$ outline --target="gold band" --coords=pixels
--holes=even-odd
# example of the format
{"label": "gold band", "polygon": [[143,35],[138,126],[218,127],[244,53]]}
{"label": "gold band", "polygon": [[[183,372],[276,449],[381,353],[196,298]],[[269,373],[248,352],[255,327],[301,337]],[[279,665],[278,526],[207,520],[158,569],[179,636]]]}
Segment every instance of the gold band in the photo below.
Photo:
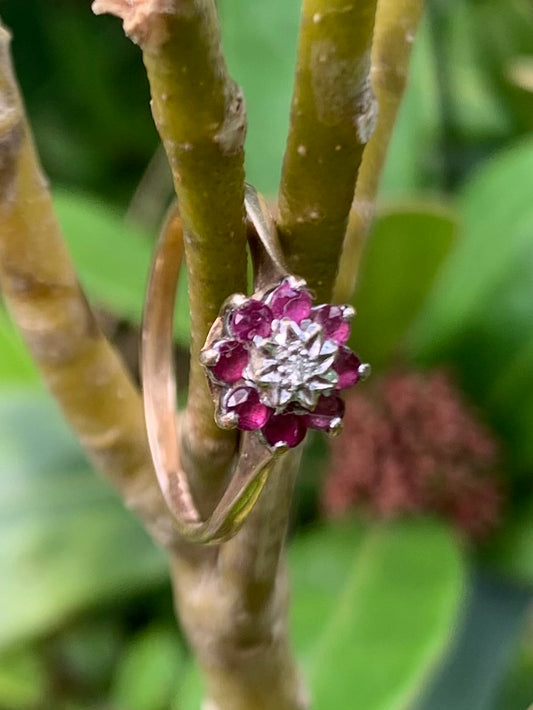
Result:
{"label": "gold band", "polygon": [[[207,520],[202,520],[192,497],[186,473],[181,466],[176,411],[176,381],[173,358],[173,322],[175,298],[184,249],[182,224],[176,203],[169,212],[161,231],[151,269],[144,308],[141,347],[141,366],[145,415],[149,444],[158,481],[166,502],[174,518],[179,533],[187,540],[199,543],[219,543],[233,536],[238,530],[253,507],[267,479],[275,456],[261,441],[256,432],[242,432],[229,485],[212,514]],[[275,226],[264,200],[251,186],[246,185],[245,203],[249,226],[249,238],[255,272],[254,289],[261,289],[287,273],[277,238]]]}

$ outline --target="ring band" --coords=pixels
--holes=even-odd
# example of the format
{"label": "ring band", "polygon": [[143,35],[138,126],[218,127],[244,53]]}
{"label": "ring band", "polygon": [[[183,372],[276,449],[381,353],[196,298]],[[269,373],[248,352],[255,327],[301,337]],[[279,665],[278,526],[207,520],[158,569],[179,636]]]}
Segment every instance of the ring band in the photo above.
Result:
{"label": "ring band", "polygon": [[339,392],[369,375],[369,369],[346,344],[350,333],[349,323],[355,312],[352,307],[327,304],[313,306],[313,298],[304,281],[288,273],[278,239],[276,227],[265,201],[248,183],[245,187],[245,205],[248,222],[248,238],[254,269],[254,294],[250,297],[237,293],[227,299],[209,332],[201,356],[215,405],[215,418],[221,428],[240,428],[239,449],[235,457],[228,487],[211,515],[204,521],[194,502],[186,474],[181,465],[176,420],[176,379],[173,361],[173,320],[176,291],[184,250],[182,225],[176,205],[171,208],[159,237],[149,279],[143,316],[141,362],[145,416],[149,443],[159,485],[182,538],[199,543],[219,543],[234,535],[251,511],[265,484],[274,460],[302,442],[309,428],[335,435],[341,431],[344,403]]}
{"label": "ring band", "polygon": [[[151,269],[144,308],[141,341],[141,365],[145,416],[148,438],[158,482],[179,533],[187,540],[198,543],[219,543],[231,537],[237,532],[255,503],[266,481],[275,455],[261,441],[255,431],[243,432],[229,485],[215,509],[206,521],[202,519],[193,500],[186,473],[181,466],[176,416],[176,379],[173,361],[173,314],[178,280],[184,253],[183,230],[176,203],[169,212],[161,231]],[[258,281],[264,281],[286,273],[279,245],[272,238],[273,233],[272,220],[263,201],[253,188],[247,185],[245,201],[248,218],[254,229],[257,239],[250,239],[251,250],[258,270]],[[266,252],[268,259],[261,258]]]}

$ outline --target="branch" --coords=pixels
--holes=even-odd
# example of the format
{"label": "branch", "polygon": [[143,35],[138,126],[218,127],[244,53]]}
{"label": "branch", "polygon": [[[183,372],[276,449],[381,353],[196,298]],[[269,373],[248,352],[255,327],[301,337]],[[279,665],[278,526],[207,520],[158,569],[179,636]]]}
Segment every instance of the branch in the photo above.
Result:
{"label": "branch", "polygon": [[120,359],[100,331],[79,285],[54,214],[47,182],[40,169],[10,60],[8,32],[0,25],[0,281],[6,303],[40,369],[46,383],[58,401],[82,445],[95,466],[104,472],[120,492],[127,506],[136,512],[157,540],[164,545],[174,544],[174,534],[170,517],[155,480],[146,435],[140,398]]}
{"label": "branch", "polygon": [[369,80],[371,43],[374,23],[376,0],[304,0],[302,14],[295,84],[292,102],[290,130],[283,166],[279,207],[281,240],[292,271],[305,278],[316,293],[319,302],[329,300],[337,270],[358,171],[364,148],[372,133],[376,118],[376,107]]}
{"label": "branch", "polygon": [[199,547],[186,544],[177,539],[154,474],[149,453],[140,398],[116,353],[100,332],[80,287],[53,212],[51,197],[39,165],[11,67],[8,33],[0,26],[0,280],[7,303],[45,379],[90,458],[116,486],[129,507],[137,513],[156,540],[169,549],[174,588],[187,634],[204,670],[210,695],[210,707],[220,710],[302,710],[306,704],[289,644],[287,626],[288,591],[284,567],[280,563],[292,491],[298,464],[298,453],[283,458],[283,471],[278,464],[249,520],[235,539],[219,547]]}
{"label": "branch", "polygon": [[199,352],[224,299],[233,293],[246,291],[246,237],[244,217],[244,143],[246,123],[245,108],[241,91],[229,76],[221,51],[219,25],[214,0],[94,0],[93,9],[96,13],[110,12],[122,18],[126,33],[141,47],[151,89],[153,115],[170,163],[186,235],[186,257],[189,275],[189,295],[191,314],[191,369],[188,406],[184,416],[182,448],[184,466],[189,473],[194,495],[204,512],[209,512],[217,499],[235,449],[236,433],[222,430],[214,423],[212,400],[199,359]]}
{"label": "branch", "polygon": [[376,197],[390,139],[407,82],[411,52],[418,25],[424,9],[424,0],[378,0],[374,45],[372,51],[372,83],[379,106],[377,127],[365,150],[357,182],[354,200],[339,270],[334,298],[339,302],[350,301],[357,277],[357,265],[374,217]]}
{"label": "branch", "polygon": [[289,640],[288,625],[289,587],[283,556],[283,549],[293,488],[299,464],[300,451],[282,458],[270,475],[264,491],[242,530],[231,540],[220,547],[215,560],[209,568],[199,568],[183,557],[174,558],[172,570],[177,608],[206,679],[209,700],[204,705],[205,710],[305,710],[308,706],[308,697],[293,657]]}

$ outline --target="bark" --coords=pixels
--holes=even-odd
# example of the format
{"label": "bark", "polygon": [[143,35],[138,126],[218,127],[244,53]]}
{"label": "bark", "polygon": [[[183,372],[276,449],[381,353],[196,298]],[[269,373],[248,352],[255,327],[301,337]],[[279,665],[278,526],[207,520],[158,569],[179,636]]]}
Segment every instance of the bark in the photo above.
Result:
{"label": "bark", "polygon": [[376,0],[360,0],[354,3],[343,0],[304,0],[302,12],[295,85],[293,94],[289,135],[283,165],[279,204],[281,240],[291,271],[306,279],[320,302],[329,301],[336,275],[358,171],[364,148],[373,132],[376,119],[376,104],[370,83],[370,52],[375,18]]}
{"label": "bark", "polygon": [[374,217],[377,193],[390,139],[407,82],[410,57],[418,25],[424,10],[424,0],[378,0],[375,37],[372,52],[372,84],[378,103],[378,119],[376,128],[365,150],[358,178],[335,291],[335,299],[339,302],[350,301],[355,287],[359,260]]}

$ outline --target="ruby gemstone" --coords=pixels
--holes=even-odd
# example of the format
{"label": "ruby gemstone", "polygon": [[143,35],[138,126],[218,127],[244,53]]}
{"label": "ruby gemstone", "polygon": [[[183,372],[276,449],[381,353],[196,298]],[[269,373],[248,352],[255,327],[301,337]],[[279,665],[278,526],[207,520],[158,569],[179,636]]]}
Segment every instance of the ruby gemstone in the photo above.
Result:
{"label": "ruby gemstone", "polygon": [[230,412],[235,412],[238,416],[238,428],[242,430],[254,430],[259,429],[265,425],[273,411],[273,410],[260,402],[257,391],[253,388],[241,386],[236,388],[230,392],[226,400],[226,409]]}
{"label": "ruby gemstone", "polygon": [[250,299],[245,303],[230,314],[229,323],[232,332],[239,340],[250,341],[257,335],[264,337],[270,335],[273,316],[271,309],[265,304],[260,301],[254,299]]}
{"label": "ruby gemstone", "polygon": [[279,319],[286,316],[298,324],[303,320],[308,317],[311,311],[312,302],[312,298],[310,294],[307,290],[294,288],[285,280],[270,296],[269,304],[272,310],[274,317]]}
{"label": "ruby gemstone", "polygon": [[336,387],[338,390],[350,387],[356,383],[360,377],[359,372],[359,367],[361,363],[358,357],[348,348],[343,346],[339,348],[339,350],[337,357],[333,365],[333,368],[337,373],[339,377]]}
{"label": "ruby gemstone", "polygon": [[311,428],[325,431],[329,430],[332,420],[338,418],[342,418],[345,410],[345,405],[341,397],[334,395],[328,396],[321,396],[318,401],[317,405],[313,412],[305,416],[306,424]]}
{"label": "ruby gemstone", "polygon": [[262,430],[265,439],[272,447],[279,443],[285,443],[291,448],[295,447],[304,439],[306,432],[306,427],[304,417],[290,413],[286,414],[273,414]]}
{"label": "ruby gemstone", "polygon": [[322,326],[325,337],[332,340],[340,345],[344,344],[348,339],[350,334],[350,324],[344,319],[343,310],[340,306],[326,304],[312,309],[311,314],[311,319]]}
{"label": "ruby gemstone", "polygon": [[243,344],[237,341],[226,340],[219,343],[217,348],[219,356],[217,363],[211,369],[214,376],[220,381],[227,384],[232,384],[241,379],[243,371],[248,361],[248,352]]}

